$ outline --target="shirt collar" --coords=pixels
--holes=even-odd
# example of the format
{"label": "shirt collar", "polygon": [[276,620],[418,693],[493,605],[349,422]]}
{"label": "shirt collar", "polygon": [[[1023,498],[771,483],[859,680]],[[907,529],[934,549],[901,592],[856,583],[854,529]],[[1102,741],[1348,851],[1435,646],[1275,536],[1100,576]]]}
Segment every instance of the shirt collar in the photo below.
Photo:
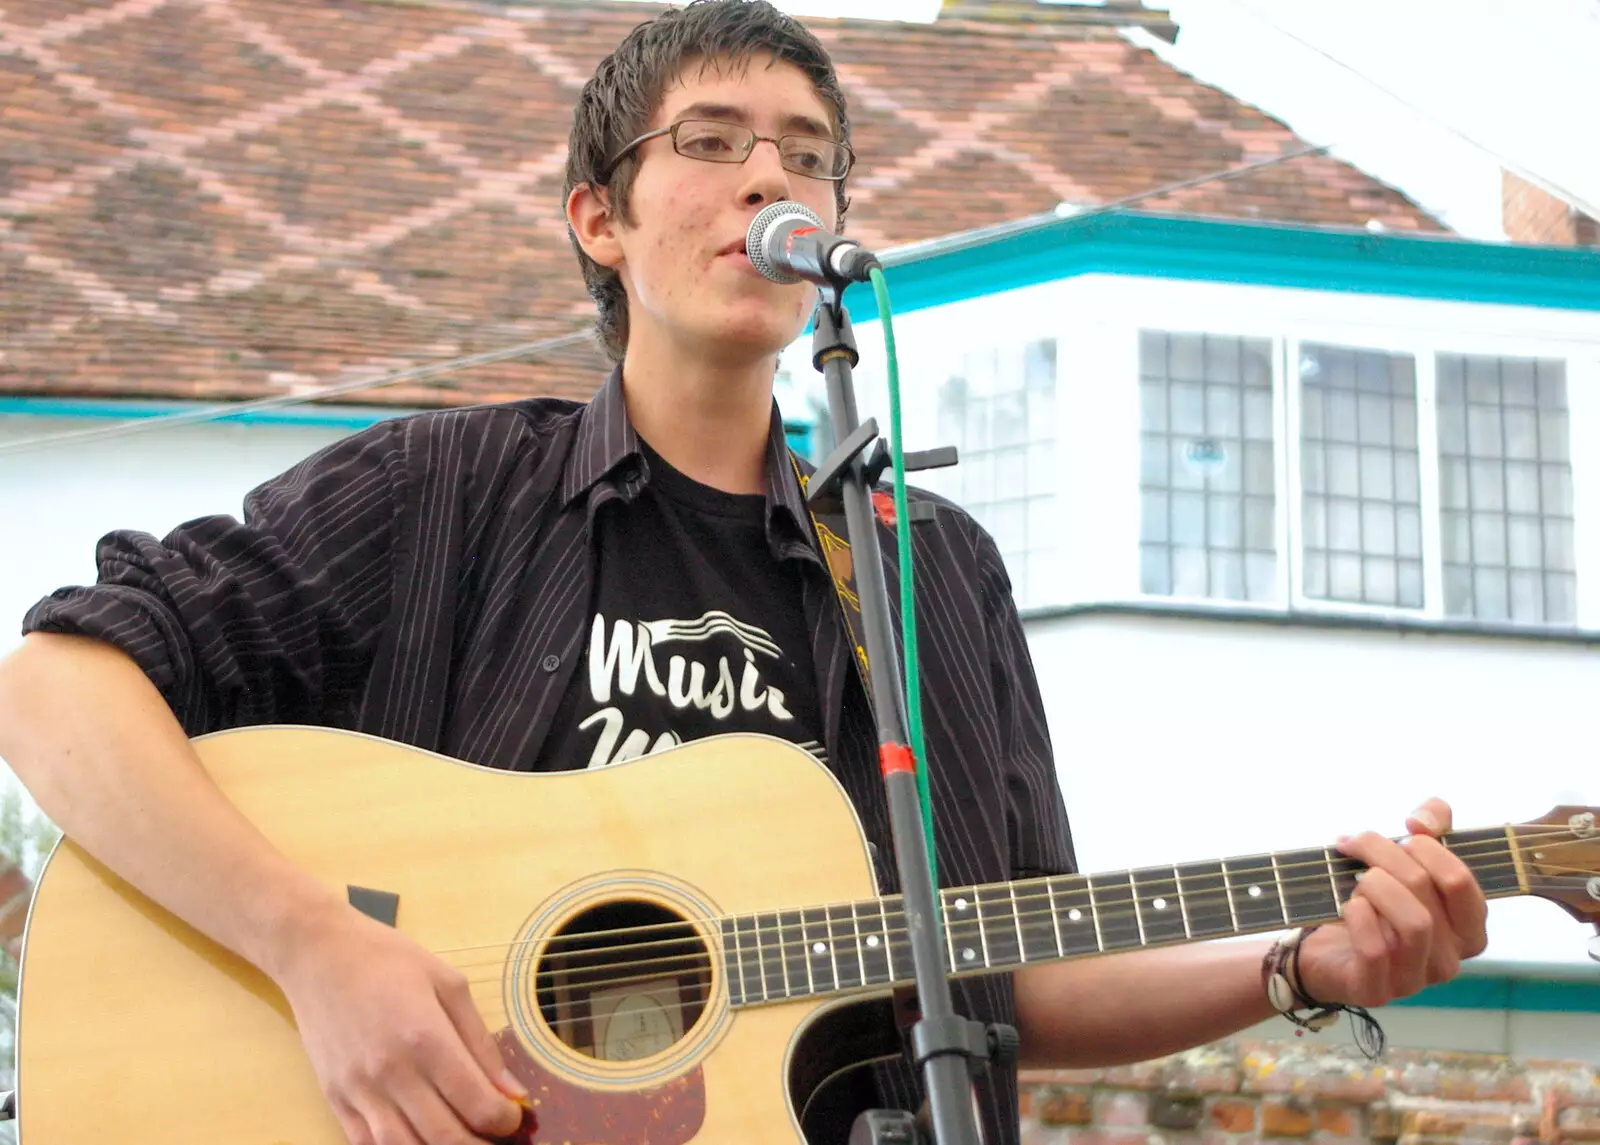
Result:
{"label": "shirt collar", "polygon": [[[639,437],[627,413],[620,364],[613,371],[582,412],[572,450],[563,475],[562,502],[564,506],[594,491],[595,487],[631,462],[629,476],[637,475],[637,486],[615,490],[629,501],[648,480],[648,468]],[[785,428],[776,402],[772,404],[765,467],[768,536],[778,556],[816,555],[808,520],[808,511],[788,446]],[[795,549],[798,540],[805,552]],[[811,468],[801,461],[802,470]]]}

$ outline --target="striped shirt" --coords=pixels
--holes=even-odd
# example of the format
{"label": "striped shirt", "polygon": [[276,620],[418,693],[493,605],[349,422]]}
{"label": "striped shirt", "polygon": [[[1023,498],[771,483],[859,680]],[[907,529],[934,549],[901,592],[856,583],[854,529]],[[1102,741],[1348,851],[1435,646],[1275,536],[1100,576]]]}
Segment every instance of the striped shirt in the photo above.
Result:
{"label": "striped shirt", "polygon": [[[650,478],[616,370],[589,404],[543,399],[393,418],[336,443],[250,493],[242,522],[222,515],[189,522],[162,539],[130,531],[111,533],[98,544],[98,584],[59,590],[29,611],[23,629],[97,636],[126,650],[159,688],[190,735],[262,723],[303,723],[352,729],[494,767],[525,770],[560,767],[540,754],[573,672],[581,663],[595,579],[590,526],[602,504],[635,498]],[[926,740],[941,883],[952,886],[1072,871],[1074,857],[1036,680],[1002,560],[992,539],[962,511],[941,500],[934,520],[913,525]],[[873,722],[834,589],[808,523],[806,506],[774,411],[767,461],[767,536],[774,556],[804,563],[802,607],[811,642],[826,758],[860,814],[884,894],[898,890]],[[1015,1020],[1010,976],[1001,974],[953,983],[958,1012],[987,1022]],[[1015,1072],[1008,1069],[987,1083],[986,1138],[1014,1145],[1019,1131]],[[919,1090],[908,1067],[896,1063],[877,1069],[886,1102],[914,1109]],[[888,584],[899,583],[893,531],[879,525]]]}

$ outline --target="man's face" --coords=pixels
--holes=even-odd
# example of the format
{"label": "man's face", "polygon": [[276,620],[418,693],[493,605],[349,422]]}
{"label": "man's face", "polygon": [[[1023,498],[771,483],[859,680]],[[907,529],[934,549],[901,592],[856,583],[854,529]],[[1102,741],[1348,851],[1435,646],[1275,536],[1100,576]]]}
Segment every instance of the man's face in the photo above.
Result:
{"label": "man's face", "polygon": [[[810,314],[816,291],[810,284],[777,285],[756,273],[742,247],[750,221],[762,208],[778,200],[793,200],[812,208],[831,230],[836,220],[834,183],[786,171],[774,143],[760,141],[743,164],[705,162],[678,154],[665,135],[641,144],[630,201],[632,224],[617,230],[623,255],[619,270],[629,297],[629,353],[644,350],[647,339],[655,353],[688,354],[727,364],[771,355],[797,338]],[[771,139],[787,134],[833,135],[829,112],[802,70],[758,55],[743,67],[692,62],[675,85],[670,85],[648,129],[662,128],[684,119],[717,120],[744,124]]]}

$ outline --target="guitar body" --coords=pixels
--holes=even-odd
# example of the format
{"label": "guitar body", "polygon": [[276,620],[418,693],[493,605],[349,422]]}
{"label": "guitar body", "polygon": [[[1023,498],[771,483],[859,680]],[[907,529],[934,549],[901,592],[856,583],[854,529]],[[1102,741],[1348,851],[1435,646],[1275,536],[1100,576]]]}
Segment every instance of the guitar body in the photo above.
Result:
{"label": "guitar body", "polygon": [[[809,1087],[843,1065],[835,1036],[870,1025],[841,1019],[840,1000],[804,999],[763,1006],[732,1006],[718,917],[801,904],[860,899],[876,893],[863,835],[847,798],[829,772],[801,749],[766,736],[724,735],[601,771],[527,775],[491,770],[365,736],[310,728],[257,728],[222,733],[195,741],[205,765],[227,796],[292,860],[342,893],[361,887],[395,907],[393,925],[468,974],[481,1012],[533,1094],[535,1127],[523,1140],[554,1145],[746,1145],[803,1140],[800,1118]],[[263,975],[157,907],[69,842],[60,844],[39,879],[26,936],[19,1000],[18,1125],[23,1145],[114,1139],[129,1145],[343,1145],[344,1136],[320,1093],[284,998]],[[618,927],[642,924],[673,941],[653,951],[595,952]]]}

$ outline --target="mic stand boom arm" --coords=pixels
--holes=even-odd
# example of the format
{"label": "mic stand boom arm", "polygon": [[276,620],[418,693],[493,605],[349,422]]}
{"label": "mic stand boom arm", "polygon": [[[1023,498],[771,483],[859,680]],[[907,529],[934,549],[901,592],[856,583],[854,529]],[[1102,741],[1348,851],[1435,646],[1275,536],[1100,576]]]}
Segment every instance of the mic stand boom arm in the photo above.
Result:
{"label": "mic stand boom arm", "polygon": [[[852,549],[870,679],[870,690],[912,956],[920,1016],[911,1029],[911,1055],[924,1080],[935,1145],[979,1145],[982,1139],[973,1099],[972,1078],[986,1066],[996,1044],[1014,1047],[1014,1032],[994,1030],[955,1015],[936,922],[937,898],[931,875],[922,809],[914,772],[902,764],[909,756],[903,675],[893,635],[880,545],[874,525],[871,490],[886,460],[873,423],[860,424],[853,387],[853,368],[859,359],[848,315],[840,299],[845,283],[819,286],[822,299],[815,321],[812,362],[825,377],[837,450],[820,466],[806,493],[813,504],[832,495],[835,485],[843,505],[848,540]],[[850,1140],[856,1145],[863,1131],[873,1140],[884,1140],[883,1131],[864,1114]],[[928,455],[927,464],[950,464],[954,460],[943,450]]]}

